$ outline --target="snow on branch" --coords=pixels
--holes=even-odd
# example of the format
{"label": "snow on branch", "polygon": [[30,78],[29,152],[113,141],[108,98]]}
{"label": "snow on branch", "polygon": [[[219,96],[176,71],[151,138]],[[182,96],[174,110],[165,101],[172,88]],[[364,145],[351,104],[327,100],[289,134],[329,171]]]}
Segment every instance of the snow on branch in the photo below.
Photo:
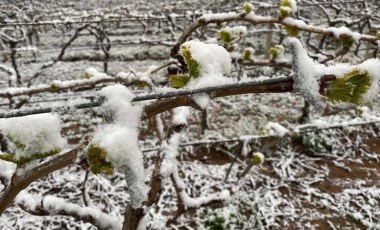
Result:
{"label": "snow on branch", "polygon": [[[178,54],[179,49],[182,44],[187,41],[190,36],[198,29],[212,23],[219,24],[225,22],[241,21],[250,23],[255,25],[258,24],[277,24],[282,25],[289,28],[293,31],[301,31],[314,33],[337,37],[338,39],[344,37],[352,38],[352,40],[357,41],[361,40],[374,43],[379,40],[375,36],[355,33],[350,30],[346,28],[336,28],[332,27],[326,28],[306,24],[304,21],[295,19],[288,17],[283,18],[283,17],[276,18],[259,16],[254,14],[254,12],[248,12],[250,13],[243,12],[241,13],[229,12],[227,13],[205,14],[198,19],[198,20],[188,27],[178,39],[176,44],[173,47],[171,51],[171,56],[174,57]],[[294,10],[288,10],[291,12]],[[294,2],[293,0],[289,2]]]}
{"label": "snow on branch", "polygon": [[83,207],[77,204],[70,203],[61,198],[54,197],[49,195],[42,198],[22,192],[15,200],[19,207],[33,215],[43,216],[60,215],[69,216],[74,218],[79,221],[88,222],[101,229],[111,229],[118,230],[122,229],[121,219],[110,214],[103,213],[100,209],[91,207]]}
{"label": "snow on branch", "polygon": [[[352,120],[330,123],[321,121],[305,124],[290,128],[287,128],[278,123],[269,122],[265,128],[269,131],[265,134],[250,135],[246,135],[234,138],[224,139],[206,139],[195,141],[186,142],[178,145],[178,148],[184,148],[190,146],[195,146],[206,145],[204,146],[217,145],[227,143],[237,142],[241,142],[245,144],[264,139],[279,137],[287,137],[288,134],[295,135],[301,135],[307,133],[333,129],[342,129],[350,127],[372,125],[380,123],[380,118],[367,113],[364,106],[364,111],[361,115],[360,119],[356,118]],[[157,148],[143,149],[143,152],[159,151],[163,148],[158,147]]]}
{"label": "snow on branch", "polygon": [[[178,154],[178,149],[180,144],[181,138],[181,132],[184,127],[187,123],[186,121],[190,114],[188,110],[180,107],[175,109],[176,113],[175,111],[173,118],[173,128],[174,133],[172,134],[167,142],[163,143],[163,153],[162,151],[163,159],[160,170],[162,178],[166,179],[170,178],[177,194],[178,204],[177,203],[178,208],[169,222],[169,223],[174,221],[181,215],[185,212],[190,209],[217,204],[219,204],[230,201],[230,192],[227,190],[201,197],[193,198],[188,195],[185,190],[186,186],[180,177],[178,169],[178,162],[177,158]],[[179,130],[175,127],[181,124]]]}
{"label": "snow on branch", "polygon": [[[7,98],[24,95],[31,95],[39,93],[50,92],[59,92],[65,90],[71,90],[80,88],[85,87],[85,88],[92,87],[99,84],[104,83],[130,83],[134,80],[131,76],[131,74],[120,73],[115,77],[110,76],[104,73],[102,73],[92,68],[90,68],[85,71],[84,75],[86,79],[70,80],[65,81],[57,80],[52,81],[50,84],[42,84],[37,86],[27,87],[13,87],[0,90],[0,97],[4,97]],[[140,81],[140,75],[138,75],[139,79]],[[145,80],[148,81],[148,79]]]}
{"label": "snow on branch", "polygon": [[138,131],[141,121],[142,108],[139,106],[132,106],[131,102],[134,96],[125,86],[116,83],[116,85],[105,87],[100,92],[101,96],[105,98],[102,104],[103,113],[108,123],[97,128],[88,148],[87,154],[87,158],[90,165],[90,170],[95,174],[103,172],[109,174],[113,174],[113,169],[117,169],[125,174],[128,185],[128,189],[130,196],[130,202],[134,208],[140,207],[143,201],[147,199],[148,188],[145,184],[145,172],[142,152],[139,147],[138,138]]}
{"label": "snow on branch", "polygon": [[[378,95],[379,89],[380,71],[379,73],[380,59],[369,59],[358,65],[352,65],[341,63],[335,65],[325,66],[314,61],[308,56],[306,50],[298,39],[294,38],[289,38],[290,50],[292,54],[292,62],[294,74],[294,90],[302,95],[307,100],[319,110],[323,110],[326,103],[320,93],[325,94],[328,100],[335,102],[346,102],[358,105],[368,105]],[[332,79],[333,81],[329,83],[325,89],[320,89],[321,77],[327,74],[335,75],[337,79]]]}
{"label": "snow on branch", "polygon": [[[212,86],[193,89],[177,90],[173,89],[165,92],[135,96],[132,100],[132,102],[136,102],[159,99],[166,99],[157,101],[145,107],[143,117],[144,119],[180,106],[190,106],[194,101],[185,96],[203,93],[211,93],[212,98],[219,97],[252,93],[270,93],[291,92],[293,88],[293,80],[290,78],[281,77],[279,78],[272,78],[226,84],[218,86]],[[0,113],[0,118],[6,118],[30,115],[33,114],[47,113],[59,108],[45,107],[47,108],[33,109],[24,109],[14,110],[4,113]],[[99,102],[90,102],[86,103],[75,104],[75,108],[79,109],[96,107],[100,106]],[[328,75],[321,78],[321,84],[335,78],[335,76]],[[68,107],[63,105],[62,110]]]}
{"label": "snow on branch", "polygon": [[19,192],[20,192],[27,187],[33,182],[43,177],[48,175],[50,173],[74,163],[77,158],[77,155],[84,149],[84,143],[77,146],[51,159],[44,163],[37,166],[30,170],[25,173],[23,169],[17,169],[13,175],[10,182],[7,186],[4,192],[0,197],[0,216],[12,202]]}
{"label": "snow on branch", "polygon": [[57,115],[49,114],[39,114],[20,118],[0,119],[0,132],[4,135],[3,139],[7,144],[7,148],[3,150],[4,152],[0,154],[0,159],[13,162],[18,164],[22,164],[35,159],[43,158],[47,156],[53,155],[61,151],[66,146],[67,142],[61,135],[61,121]]}

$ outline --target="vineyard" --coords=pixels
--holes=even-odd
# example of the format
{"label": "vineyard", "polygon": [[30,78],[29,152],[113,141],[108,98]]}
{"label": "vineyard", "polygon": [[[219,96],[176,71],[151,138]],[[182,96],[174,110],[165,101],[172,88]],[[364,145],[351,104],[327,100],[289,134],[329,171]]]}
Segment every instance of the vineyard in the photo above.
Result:
{"label": "vineyard", "polygon": [[378,54],[380,35],[380,6],[377,1],[321,0],[298,0],[242,1],[235,0],[127,1],[114,0],[76,1],[53,0],[41,1],[3,0],[0,13],[0,229],[291,229],[380,229],[380,99],[379,95],[380,61]]}

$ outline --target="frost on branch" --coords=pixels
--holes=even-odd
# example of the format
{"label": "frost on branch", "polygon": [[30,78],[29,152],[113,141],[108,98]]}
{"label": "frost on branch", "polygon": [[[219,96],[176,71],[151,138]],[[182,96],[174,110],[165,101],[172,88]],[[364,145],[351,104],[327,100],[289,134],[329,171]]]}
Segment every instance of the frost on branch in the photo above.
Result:
{"label": "frost on branch", "polygon": [[204,87],[212,85],[225,83],[229,80],[222,76],[227,75],[231,72],[231,58],[229,53],[222,47],[218,45],[214,44],[207,44],[197,41],[188,41],[181,45],[180,53],[184,58],[186,62],[188,69],[188,75],[173,75],[169,77],[173,87],[180,86],[186,86],[190,88],[195,87]]}
{"label": "frost on branch", "polygon": [[32,160],[41,158],[55,154],[62,150],[68,142],[61,136],[61,121],[57,115],[49,114],[42,114],[40,115],[34,115],[18,118],[0,119],[0,133],[4,136],[5,140],[8,144],[8,148],[6,153],[0,153],[0,159],[1,159],[13,162],[18,164],[22,164]]}
{"label": "frost on branch", "polygon": [[138,128],[140,124],[140,119],[142,111],[141,107],[132,106],[131,102],[133,95],[127,88],[118,84],[101,89],[100,94],[105,97],[102,107],[106,116],[112,123],[103,125],[96,130],[88,150],[88,158],[92,172],[97,173],[103,172],[111,174],[114,168],[124,173],[128,184],[128,190],[130,194],[130,200],[133,207],[139,207],[143,201],[147,198],[148,187],[144,184],[145,171],[143,163],[143,156],[138,144]]}

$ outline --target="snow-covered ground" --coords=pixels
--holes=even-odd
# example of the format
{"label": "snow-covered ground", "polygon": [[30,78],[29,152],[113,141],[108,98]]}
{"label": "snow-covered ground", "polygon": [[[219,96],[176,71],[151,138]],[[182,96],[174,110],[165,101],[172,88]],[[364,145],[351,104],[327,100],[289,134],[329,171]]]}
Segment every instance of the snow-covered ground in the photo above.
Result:
{"label": "snow-covered ground", "polygon": [[[178,152],[173,153],[169,146],[162,145],[152,121],[145,120],[133,128],[133,133],[140,131],[138,143],[144,157],[145,175],[141,169],[143,163],[137,146],[127,146],[114,136],[104,144],[118,142],[126,148],[133,148],[137,155],[133,162],[137,164],[134,174],[138,175],[140,188],[144,187],[142,180],[149,182],[159,151],[166,151],[167,174],[176,172],[182,189],[181,197],[188,208],[175,220],[171,219],[177,212],[177,192],[169,177],[162,176],[162,192],[156,204],[147,210],[146,221],[147,229],[380,229],[380,140],[379,136],[380,98],[376,94],[371,105],[358,107],[345,103],[337,105],[328,104],[324,112],[312,108],[306,123],[303,116],[305,103],[301,95],[291,93],[254,94],[224,97],[211,100],[201,96],[195,100],[207,107],[208,128],[204,130],[202,112],[190,108],[190,115],[179,111],[174,123],[187,123],[178,140]],[[0,229],[97,229],[92,225],[69,216],[93,215],[105,220],[97,225],[101,228],[120,228],[123,222],[125,207],[130,201],[131,187],[127,186],[128,177],[118,171],[113,175],[93,174],[76,163],[34,182],[20,194],[0,218]],[[107,74],[111,76],[132,71],[138,76],[149,76],[155,84],[167,83],[167,68],[148,75],[150,67],[169,63],[170,48],[182,32],[192,21],[177,15],[206,12],[221,12],[241,7],[242,3],[235,1],[200,1],[195,4],[191,1],[155,1],[148,5],[145,1],[134,1],[125,9],[120,1],[114,1],[115,5],[110,7],[105,1],[97,1],[97,7],[87,3],[59,1],[64,10],[55,9],[49,5],[49,12],[57,11],[55,20],[65,19],[65,14],[76,20],[84,15],[104,11],[111,8],[125,11],[132,15],[164,16],[164,21],[129,22],[109,31],[111,43],[135,42],[139,44],[111,45]],[[90,67],[98,73],[103,72],[103,53],[95,47],[94,36],[83,35],[72,45],[78,49],[69,49],[61,62],[46,70],[32,82],[34,87],[49,86],[54,80],[82,80]],[[101,108],[79,110],[71,109],[57,112],[63,127],[62,136],[67,137],[70,147],[79,143],[86,134],[95,135],[97,143],[106,139],[102,135],[118,131],[108,124],[103,124]],[[48,29],[40,34],[42,42],[34,49],[30,48],[19,51],[19,68],[21,75],[28,79],[46,62],[54,60],[60,51],[59,47],[72,36],[74,29],[60,35],[59,27]],[[33,108],[62,105],[59,99],[87,97],[92,100],[102,85],[82,91],[34,94],[22,108]],[[264,59],[266,33],[253,34],[255,30],[279,29],[262,26],[243,25],[247,28],[245,37],[238,43],[243,47],[253,47],[256,52],[255,59]],[[250,76],[290,74],[289,68],[273,67],[253,67],[245,66],[238,69],[233,62],[231,76],[237,77],[244,73]],[[300,17],[316,25],[326,26],[327,21],[319,16],[325,11],[319,7],[298,6]],[[344,61],[357,65],[368,57],[365,49],[356,55],[352,52],[347,54]],[[219,28],[211,25],[199,39],[203,41],[215,39]],[[257,6],[264,16],[276,15],[277,9],[268,3]],[[341,4],[343,20],[356,20],[348,18],[350,7],[362,9],[360,4]],[[164,136],[173,118],[168,111],[159,116],[163,119],[162,129]],[[265,158],[263,164],[251,166],[251,162],[253,152],[261,152]],[[204,207],[196,207],[197,202],[212,197],[223,201]],[[6,176],[15,169],[11,163],[1,163],[0,176]],[[8,73],[0,71],[2,90],[8,90]],[[208,70],[228,75],[231,67],[225,63],[220,68]],[[29,210],[40,205],[47,208],[49,213],[38,212],[34,213]],[[8,98],[1,100],[1,112],[8,112]],[[0,56],[1,64],[10,67],[12,63],[4,56]],[[283,31],[272,38],[275,44],[285,36]],[[132,85],[131,91],[137,94],[148,91]],[[123,101],[123,109],[140,110],[130,106],[130,101]],[[284,61],[290,61],[290,51],[285,49]],[[169,14],[176,23],[177,29],[166,19]],[[120,127],[126,126],[121,118],[116,118]],[[331,41],[327,54],[335,50]],[[114,153],[119,156],[123,149],[115,149]],[[145,106],[148,102],[133,103],[139,106]],[[111,104],[112,109],[116,110],[118,104]],[[243,172],[250,166],[250,170],[242,177]],[[0,193],[5,188],[0,182]],[[137,193],[133,199],[142,199]],[[307,38],[306,32],[303,36],[303,43]],[[57,213],[60,208],[67,212]],[[3,133],[7,127],[0,126]],[[309,48],[311,54],[318,53]],[[59,142],[59,147],[63,148],[63,142]],[[316,39],[310,42],[316,46]],[[117,135],[131,135],[122,132]],[[326,6],[328,12],[334,11]],[[341,61],[337,58],[331,62]]]}

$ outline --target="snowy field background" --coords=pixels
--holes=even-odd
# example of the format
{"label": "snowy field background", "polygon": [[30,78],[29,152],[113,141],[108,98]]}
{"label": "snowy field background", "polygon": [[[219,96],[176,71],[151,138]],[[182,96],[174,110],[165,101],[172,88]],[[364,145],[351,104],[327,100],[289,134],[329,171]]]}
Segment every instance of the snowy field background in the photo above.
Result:
{"label": "snowy field background", "polygon": [[[207,108],[208,126],[204,129],[204,113],[191,108],[189,119],[181,134],[177,157],[179,174],[185,185],[184,191],[191,197],[202,197],[228,190],[231,195],[227,202],[220,202],[204,207],[189,208],[181,213],[176,220],[171,219],[177,214],[177,194],[170,178],[163,178],[161,196],[146,214],[146,229],[380,229],[380,144],[379,131],[380,115],[378,94],[370,105],[358,107],[347,103],[329,104],[323,113],[311,107],[310,117],[305,117],[305,103],[302,95],[291,93],[272,93],[268,94],[249,94],[212,99]],[[115,77],[122,72],[142,76],[150,69],[170,63],[170,50],[185,29],[197,18],[206,13],[241,12],[243,2],[237,1],[109,1],[35,1],[23,10],[31,14],[36,9],[41,9],[43,21],[55,22],[93,20],[121,15],[125,19],[140,19],[96,24],[106,29],[111,45],[107,74]],[[18,195],[13,203],[0,218],[0,229],[98,229],[91,224],[77,219],[78,215],[55,214],[63,205],[67,209],[87,208],[86,212],[96,215],[106,214],[103,227],[111,223],[113,228],[121,228],[126,204],[131,201],[125,175],[119,172],[112,175],[95,175],[79,164],[73,164],[34,182]],[[61,61],[41,72],[40,67],[57,57],[62,47],[82,24],[57,24],[34,26],[39,30],[39,41],[34,44],[20,43],[17,47],[17,63],[24,87],[28,87],[28,80],[39,71],[40,75],[31,81],[32,86],[50,85],[54,80],[83,80],[87,73],[95,69],[96,74],[104,72],[104,53],[92,34],[84,33],[68,48]],[[325,1],[298,1],[297,17],[313,25],[327,27],[335,20],[335,27],[346,26],[356,32],[373,35],[378,31],[380,7],[378,1],[337,1],[332,5]],[[92,101],[99,90],[109,82],[86,88],[13,97],[11,102],[5,97],[0,98],[1,112],[7,112],[18,104],[25,108],[40,108],[65,104],[67,99],[82,98]],[[101,108],[56,110],[63,126],[62,135],[68,139],[69,146],[75,146],[87,135],[92,135],[103,122]],[[240,51],[247,47],[254,47],[256,60],[268,60],[266,49],[268,38],[273,45],[285,43],[286,31],[279,26],[230,22],[229,26],[247,26],[247,35],[237,43]],[[164,148],[154,125],[154,119],[142,121],[139,127],[138,143],[144,157],[145,181],[148,182],[158,155]],[[285,45],[285,53],[280,66],[267,62],[263,65],[246,65],[237,61],[233,63],[231,77],[240,78],[245,74],[249,77],[290,75],[290,53]],[[342,46],[327,36],[325,49],[317,48],[322,36],[301,32],[301,40],[307,47],[310,56],[322,61],[334,55]],[[355,65],[377,55],[377,48],[360,40],[346,53],[326,61],[330,64],[342,62]],[[279,0],[265,3],[250,2],[257,7],[257,15],[277,17]],[[220,27],[211,25],[191,36],[202,41],[216,41]],[[265,159],[263,164],[253,166],[244,177],[238,178],[251,162],[247,152],[263,152]],[[149,76],[155,85],[167,85],[169,72],[166,67]],[[12,67],[9,48],[5,46],[0,52],[0,66]],[[9,90],[9,73],[0,70],[1,92]],[[11,12],[20,7],[23,1],[5,0],[4,11]],[[14,170],[14,164],[0,161],[1,179]],[[168,130],[173,117],[170,111],[161,114],[164,132]],[[129,89],[137,95],[152,91],[147,87],[129,85]],[[30,210],[43,203],[51,208],[49,213]],[[0,30],[6,29],[0,17]],[[365,20],[371,20],[372,28],[365,24]],[[143,106],[152,101],[134,103]],[[0,182],[0,193],[5,188]]]}

